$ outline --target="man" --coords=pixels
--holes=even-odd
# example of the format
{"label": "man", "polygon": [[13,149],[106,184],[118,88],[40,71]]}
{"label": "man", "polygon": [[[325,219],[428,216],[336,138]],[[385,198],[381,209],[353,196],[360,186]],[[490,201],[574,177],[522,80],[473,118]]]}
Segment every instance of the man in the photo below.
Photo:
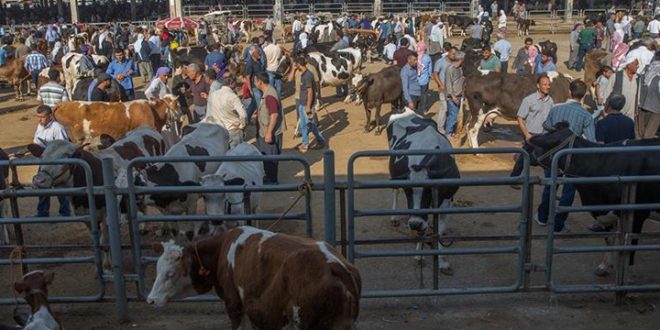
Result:
{"label": "man", "polygon": [[482,39],[483,31],[483,27],[479,24],[478,24],[476,18],[473,22],[473,25],[472,25],[468,28],[469,32],[470,38],[475,40],[480,44]]}
{"label": "man", "polygon": [[633,28],[634,39],[639,39],[642,37],[643,33],[646,29],[646,26],[644,21],[642,17],[638,16],[635,21]]}
{"label": "man", "polygon": [[51,68],[48,72],[49,79],[48,83],[44,84],[38,91],[37,100],[41,102],[41,104],[48,106],[52,108],[57,104],[63,102],[69,101],[67,93],[63,86],[59,84],[60,73],[56,70]]}
{"label": "man", "polygon": [[[549,96],[550,86],[550,79],[547,75],[542,75],[537,78],[537,91],[529,95],[523,99],[517,113],[517,123],[524,138],[523,145],[523,149],[529,152],[530,148],[528,142],[533,137],[544,133],[543,125],[550,111],[554,105],[553,99]],[[520,175],[523,169],[523,157],[519,157],[516,161],[510,176],[516,176]]]}
{"label": "man", "polygon": [[649,33],[651,38],[658,38],[660,35],[660,15],[656,15],[652,21],[648,23],[647,29]]}
{"label": "man", "polygon": [[212,68],[214,63],[224,63],[225,61],[225,55],[220,50],[220,44],[212,44],[214,45],[210,46],[212,50],[205,58],[204,62],[204,66],[208,69]]}
{"label": "man", "polygon": [[6,52],[4,48],[4,44],[0,41],[0,67],[4,66],[5,65],[6,57]]}
{"label": "man", "polygon": [[[45,148],[45,143],[46,143],[56,140],[69,140],[65,128],[58,122],[53,119],[51,107],[44,104],[37,108],[38,125],[34,136],[33,143],[37,144]],[[50,203],[50,196],[40,196],[37,207],[37,217],[49,217]],[[59,216],[69,216],[71,215],[69,202],[67,197],[63,195],[58,195],[57,197],[59,204]]]}
{"label": "man", "polygon": [[489,45],[487,45],[482,48],[482,58],[480,62],[479,69],[484,70],[498,72],[498,74],[501,70],[501,65],[500,60],[497,56],[493,54]]}
{"label": "man", "polygon": [[405,38],[404,38],[400,40],[400,47],[395,51],[393,56],[396,63],[399,67],[403,68],[406,64],[408,60],[409,55],[414,54],[408,47],[409,45],[409,41]]}
{"label": "man", "polygon": [[541,54],[541,61],[538,66],[535,73],[537,74],[541,74],[546,73],[552,71],[557,71],[556,65],[554,64],[553,59],[550,52],[548,50],[544,50]]}
{"label": "man", "polygon": [[420,101],[417,110],[418,114],[424,114],[428,109],[430,102],[428,93],[429,83],[431,79],[432,75],[433,63],[431,57],[426,52],[424,43],[419,43],[417,46],[418,56],[422,56],[418,60],[417,67],[418,83],[420,87]]}
{"label": "man", "polygon": [[111,85],[112,77],[106,73],[100,73],[97,79],[97,86],[93,89],[90,97],[90,101],[99,102],[109,102],[109,96],[106,91]]}
{"label": "man", "polygon": [[198,28],[197,31],[198,35],[198,39],[200,43],[201,46],[207,46],[208,25],[202,17],[199,22]]}
{"label": "man", "polygon": [[[564,122],[568,123],[570,129],[576,136],[581,136],[590,141],[595,142],[595,131],[594,122],[591,114],[584,109],[580,103],[587,91],[587,86],[582,80],[573,80],[569,87],[569,98],[567,102],[555,105],[551,110],[543,125],[546,131],[552,131],[557,123]],[[550,194],[550,186],[545,186],[543,192],[542,201],[538,208],[537,216],[535,219],[538,224],[542,226],[546,225],[549,217],[548,213]],[[561,206],[571,206],[573,202],[576,190],[573,184],[564,184],[559,204]],[[568,231],[565,222],[569,213],[560,213],[555,216],[554,229],[555,232]],[[543,169],[546,177],[550,177],[550,168]]]}
{"label": "man", "polygon": [[206,115],[207,99],[210,87],[206,79],[205,80],[198,64],[192,63],[188,67],[188,72],[189,78],[188,83],[190,86],[190,90],[192,97],[192,105],[190,108],[192,114],[193,124],[198,122]]}
{"label": "man", "polygon": [[134,44],[135,58],[138,64],[139,71],[144,83],[146,83],[152,79],[154,71],[150,60],[151,48],[148,41],[145,40],[145,35],[141,33],[138,33],[136,42]]}
{"label": "man", "polygon": [[120,85],[124,88],[126,92],[127,98],[130,101],[135,99],[135,94],[132,76],[136,70],[135,66],[132,60],[126,58],[123,51],[118,48],[115,52],[115,59],[111,62],[106,71],[106,73],[119,82]]}
{"label": "man", "polygon": [[155,30],[149,30],[149,38],[148,40],[151,51],[149,57],[153,72],[156,72],[160,66],[161,56],[161,45],[160,38],[156,34]]}
{"label": "man", "polygon": [[510,42],[506,39],[504,33],[498,33],[497,35],[498,41],[494,44],[493,49],[499,58],[500,60],[500,72],[508,73],[508,62],[512,52],[512,46]]}
{"label": "man", "polygon": [[246,124],[247,117],[241,101],[234,91],[236,87],[236,82],[234,77],[229,76],[220,80],[221,85],[220,89],[209,94],[207,106],[207,113],[203,120],[205,122],[211,122],[220,124],[228,130],[230,139],[229,144],[231,149],[244,141],[244,128]]}
{"label": "man", "polygon": [[596,141],[607,144],[628,139],[635,140],[634,124],[633,120],[622,114],[621,112],[626,102],[625,96],[618,94],[611,94],[605,104],[605,118],[597,122],[595,130]]}
{"label": "man", "polygon": [[428,52],[432,59],[434,63],[439,60],[442,53],[444,42],[444,27],[442,21],[438,19],[437,23],[433,24],[431,30],[429,37],[429,50]]}
{"label": "man", "polygon": [[46,34],[46,39],[48,46],[49,49],[53,49],[54,43],[60,39],[60,34],[57,29],[58,28],[54,25],[49,25]]}
{"label": "man", "polygon": [[654,61],[648,67],[644,76],[640,79],[639,118],[640,137],[647,139],[656,137],[656,133],[660,125],[660,51],[656,51]]}
{"label": "man", "polygon": [[152,80],[144,92],[146,98],[149,99],[154,98],[158,99],[162,99],[166,95],[170,93],[169,89],[168,84],[170,69],[167,67],[160,67],[156,72]]}
{"label": "man", "polygon": [[274,42],[273,33],[275,23],[272,17],[268,16],[266,20],[264,22],[264,32],[267,37],[266,40],[273,42]]}
{"label": "man", "polygon": [[602,95],[607,98],[612,94],[619,94],[624,96],[628,100],[621,112],[628,117],[635,120],[637,102],[638,98],[639,77],[636,72],[638,71],[639,61],[628,54],[624,63],[624,69],[615,73],[610,78],[606,88]]}
{"label": "man", "polygon": [[[388,39],[389,41],[391,34],[392,36],[392,30],[390,21],[386,19],[382,21],[378,28],[379,32],[378,33],[378,46],[377,50],[379,53],[384,51],[383,50],[384,44],[385,44]],[[397,40],[396,37],[395,40]]]}
{"label": "man", "polygon": [[529,62],[529,51],[530,47],[533,47],[533,39],[528,37],[524,41],[524,47],[520,48],[515,59],[513,64],[513,68],[515,69],[517,74],[528,74],[532,72],[532,68]]}
{"label": "man", "polygon": [[447,107],[448,111],[445,129],[446,135],[454,135],[456,125],[459,111],[463,94],[464,77],[462,68],[465,58],[465,53],[461,51],[457,51],[455,54],[451,64],[447,69],[445,80],[446,93],[447,97]]}
{"label": "man", "polygon": [[394,36],[391,36],[387,42],[387,43],[383,48],[383,58],[385,62],[385,63],[389,65],[393,63],[394,59],[394,54],[396,51],[396,41]]}
{"label": "man", "polygon": [[[282,149],[283,131],[286,130],[286,124],[284,120],[284,115],[280,100],[277,97],[276,92],[273,87],[268,85],[268,75],[264,72],[260,72],[255,75],[254,82],[255,88],[260,90],[264,95],[259,104],[257,112],[257,148],[265,155],[279,155]],[[264,169],[265,173],[264,184],[278,184],[278,161],[264,161]]]}
{"label": "man", "polygon": [[606,30],[608,38],[608,42],[607,51],[612,52],[614,47],[613,38],[615,32],[615,28],[616,18],[615,13],[610,13],[608,14],[609,18],[606,22]]}
{"label": "man", "polygon": [[22,58],[20,57],[26,56],[31,53],[31,48],[27,45],[26,44],[26,39],[22,37],[18,37],[18,43],[14,45],[15,49],[16,49],[15,53],[15,57],[18,58]]}
{"label": "man", "polygon": [[49,66],[47,58],[42,54],[38,52],[36,44],[31,46],[32,52],[26,57],[24,65],[25,69],[30,73],[33,82],[35,86],[35,90],[39,88],[39,83],[38,79],[39,77],[39,73],[45,68]]}
{"label": "man", "polygon": [[278,46],[275,42],[271,42],[270,39],[265,39],[263,45],[263,51],[266,57],[266,70],[269,76],[269,85],[275,88],[277,92],[278,98],[281,98],[281,93],[282,83],[281,76],[277,72],[279,65],[280,58],[282,57],[282,51],[279,45]]}
{"label": "man", "polygon": [[96,66],[93,60],[92,55],[93,51],[92,47],[84,43],[81,47],[81,57],[78,66],[79,77],[86,77],[93,76]]}
{"label": "man", "polygon": [[251,119],[252,115],[258,107],[259,103],[261,99],[261,90],[257,88],[254,84],[256,75],[261,72],[265,72],[265,67],[261,63],[260,54],[257,46],[252,46],[249,51],[250,55],[246,62],[245,73],[244,79],[246,79],[249,83],[249,88],[252,95],[252,100],[246,111],[247,115],[248,121]]}
{"label": "man", "polygon": [[440,132],[444,133],[445,121],[447,113],[446,91],[445,82],[446,72],[454,57],[454,55],[459,49],[452,47],[450,43],[445,43],[444,48],[445,52],[439,60],[435,62],[433,70],[433,79],[438,87],[439,103],[439,108],[436,119],[437,126]]}
{"label": "man", "polygon": [[400,75],[405,104],[407,107],[419,113],[417,109],[419,104],[421,93],[421,88],[418,80],[417,69],[417,62],[418,56],[414,53],[408,55],[407,65],[402,68],[400,72]]}
{"label": "man", "polygon": [[314,134],[317,147],[321,148],[325,146],[325,140],[318,128],[314,118],[315,112],[314,106],[319,93],[317,92],[313,74],[307,68],[307,64],[305,58],[301,56],[295,59],[294,62],[298,76],[299,74],[301,83],[299,96],[296,100],[296,108],[298,116],[300,131],[302,138],[302,143],[297,148],[300,152],[305,153],[309,147],[309,140],[308,135],[310,130]]}
{"label": "man", "polygon": [[654,39],[650,38],[645,38],[641,40],[642,45],[634,49],[629,51],[626,55],[626,59],[629,57],[634,58],[638,60],[638,68],[636,73],[641,76],[644,72],[649,64],[653,61],[656,49],[656,44]]}
{"label": "man", "polygon": [[579,32],[578,40],[579,44],[578,56],[576,64],[576,71],[580,72],[584,66],[584,58],[589,51],[594,48],[597,34],[597,31],[594,29],[593,24],[589,19],[585,19],[585,28]]}
{"label": "man", "polygon": [[298,16],[296,16],[292,24],[292,31],[294,35],[294,45],[299,43],[299,37],[302,32],[303,28],[302,22],[300,21]]}
{"label": "man", "polygon": [[[208,95],[209,94],[220,89],[222,86],[219,80],[218,79],[218,75],[216,71],[212,69],[208,69],[204,74],[204,78],[206,81],[206,83],[209,87]],[[208,101],[207,103],[207,110],[208,108]]]}

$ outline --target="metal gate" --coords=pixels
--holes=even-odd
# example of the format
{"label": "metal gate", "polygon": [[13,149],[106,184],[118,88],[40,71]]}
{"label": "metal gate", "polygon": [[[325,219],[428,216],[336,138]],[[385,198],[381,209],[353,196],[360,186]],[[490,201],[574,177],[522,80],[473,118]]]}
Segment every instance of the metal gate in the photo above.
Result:
{"label": "metal gate", "polygon": [[[348,237],[348,259],[352,262],[359,258],[433,256],[433,289],[378,290],[363,290],[363,298],[385,297],[418,296],[469,294],[516,292],[524,285],[526,259],[528,255],[529,243],[526,239],[529,235],[528,231],[530,190],[529,157],[525,151],[515,148],[495,148],[493,149],[446,149],[424,150],[370,151],[357,152],[350,157],[348,163],[347,201]],[[465,214],[468,213],[520,213],[518,232],[515,244],[501,247],[449,248],[440,249],[436,242],[431,250],[409,250],[365,251],[357,249],[356,245],[409,243],[420,240],[357,240],[356,235],[356,219],[366,217],[397,215],[433,215],[434,228],[437,228],[439,214]],[[516,177],[468,177],[456,179],[429,179],[416,181],[410,180],[357,180],[355,172],[355,163],[359,158],[420,155],[459,154],[519,154],[524,160],[524,168],[522,174]],[[398,188],[406,187],[411,188],[453,185],[468,186],[509,185],[522,184],[522,192],[520,201],[512,205],[461,207],[444,208],[433,204],[430,209],[364,209],[356,208],[355,191],[359,189]],[[517,254],[517,261],[515,266],[516,280],[508,286],[495,286],[439,288],[438,255],[477,255],[479,254]],[[488,241],[498,237],[471,236],[447,238],[455,240]]]}
{"label": "metal gate", "polygon": [[[213,220],[218,221],[280,221],[304,220],[306,237],[312,237],[311,190],[311,172],[309,162],[303,157],[299,155],[277,155],[275,156],[245,156],[185,157],[141,157],[133,159],[128,166],[127,175],[128,179],[129,215],[131,220],[132,232],[133,255],[137,278],[139,296],[143,298],[147,296],[148,292],[145,283],[145,265],[154,263],[158,258],[142,256],[142,241],[139,231],[140,224],[146,224],[152,222],[204,222]],[[300,183],[290,183],[273,185],[253,186],[226,186],[212,187],[190,186],[170,186],[144,187],[135,185],[134,169],[141,165],[160,163],[229,162],[238,162],[241,161],[276,161],[280,163],[297,163],[302,166],[304,174]],[[276,213],[266,213],[242,215],[160,215],[139,215],[137,204],[138,196],[161,193],[212,193],[216,192],[299,192],[304,198],[304,212],[290,212],[286,214]],[[217,297],[204,296],[189,300],[217,300]]]}

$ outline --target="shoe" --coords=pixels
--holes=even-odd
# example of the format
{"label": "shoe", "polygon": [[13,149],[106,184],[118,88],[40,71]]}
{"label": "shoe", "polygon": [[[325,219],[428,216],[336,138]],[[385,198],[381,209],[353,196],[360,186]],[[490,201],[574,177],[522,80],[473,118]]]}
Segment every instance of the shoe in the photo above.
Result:
{"label": "shoe", "polygon": [[309,148],[308,145],[304,144],[300,144],[297,148],[299,152],[304,153],[306,153],[307,152]]}
{"label": "shoe", "polygon": [[608,232],[612,230],[613,228],[613,226],[607,226],[609,227],[604,226],[599,223],[594,223],[586,228],[589,229],[587,230],[594,232]]}
{"label": "shoe", "polygon": [[541,222],[538,217],[538,215],[535,215],[534,218],[535,222],[540,226],[544,226],[543,227],[547,225],[547,223],[545,222]]}

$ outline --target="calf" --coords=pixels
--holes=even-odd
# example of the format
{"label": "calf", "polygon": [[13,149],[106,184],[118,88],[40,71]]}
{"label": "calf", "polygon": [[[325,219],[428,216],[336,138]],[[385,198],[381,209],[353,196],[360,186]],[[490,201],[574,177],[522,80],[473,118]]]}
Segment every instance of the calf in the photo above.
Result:
{"label": "calf", "polygon": [[162,99],[138,100],[122,103],[90,102],[74,101],[61,103],[55,106],[53,112],[55,119],[66,128],[69,136],[74,143],[82,145],[87,144],[98,145],[100,136],[105,133],[117,140],[132,130],[142,126],[148,126],[160,132],[165,126],[174,127],[181,121],[182,116],[176,97],[172,95],[166,95]]}
{"label": "calf", "polygon": [[[223,156],[229,150],[229,138],[227,130],[220,125],[207,123],[200,123],[183,128],[188,131],[179,142],[172,146],[164,157],[218,156]],[[148,167],[143,175],[137,179],[139,184],[150,186],[191,186],[198,185],[204,175],[214,174],[221,165],[217,162],[209,162],[201,161],[193,163],[168,162],[159,163]],[[197,202],[200,194],[194,193],[159,193],[150,195],[147,203],[156,207],[164,214],[189,214],[193,215],[197,213]],[[191,240],[201,232],[202,224],[196,223],[192,229],[188,224],[181,230],[176,233]]]}
{"label": "calf", "polygon": [[22,278],[22,279],[14,283],[14,290],[20,294],[24,294],[25,299],[31,308],[31,315],[28,320],[23,329],[46,330],[60,330],[62,327],[58,319],[54,317],[51,309],[48,303],[48,286],[52,284],[54,276],[52,272],[45,273],[39,270],[37,270],[26,274]]}
{"label": "calf", "polygon": [[[464,96],[469,108],[467,119],[464,124],[467,130],[468,138],[473,148],[478,148],[478,134],[484,123],[492,123],[497,116],[502,116],[513,121],[517,115],[522,99],[536,91],[537,76],[529,74],[511,75],[504,73],[486,72],[478,74],[474,74],[466,77],[464,85]],[[550,95],[555,103],[561,103],[566,101],[568,97],[568,89],[571,78],[555,71],[546,73],[551,82]]]}
{"label": "calf", "polygon": [[[219,186],[259,186],[263,184],[264,170],[263,162],[258,161],[226,162],[222,163],[214,174],[206,175],[201,178],[202,186],[212,187]],[[229,193],[210,193],[202,195],[205,201],[206,214],[211,215],[236,214],[253,214],[256,210],[259,204],[261,192],[231,192]],[[260,156],[261,152],[254,145],[244,142],[227,152],[226,156]]]}
{"label": "calf", "polygon": [[[638,153],[576,154],[560,159],[558,166],[566,176],[577,177],[638,176],[660,175],[660,154],[656,152],[640,152]],[[606,145],[591,142],[577,136],[568,128],[560,127],[557,131],[532,138],[529,143],[533,148],[533,154],[542,166],[549,167],[554,154],[570,145],[570,148],[604,148],[622,146],[638,147],[643,146],[660,146],[660,138],[631,141],[627,140]],[[623,185],[618,183],[605,183],[599,184],[585,183],[575,185],[583,205],[616,205],[622,203]],[[632,204],[647,204],[660,202],[660,182],[636,182],[635,200]],[[591,212],[592,217],[606,227],[612,226],[618,219],[619,211],[612,211],[604,210]],[[644,222],[650,215],[651,210],[634,210],[633,215],[632,230],[633,234],[641,233]],[[605,253],[602,261],[594,273],[599,276],[607,276],[612,270],[611,253]],[[634,251],[630,259],[630,265],[634,263]],[[632,244],[636,245],[639,239],[631,239]],[[606,238],[606,244],[611,245],[611,241]]]}
{"label": "calf", "polygon": [[518,17],[516,20],[517,26],[517,30],[518,36],[529,35],[529,30],[530,26],[536,26],[536,25],[535,21],[530,19],[526,19]]}
{"label": "calf", "polygon": [[357,269],[346,260],[331,246],[323,242],[275,233],[250,227],[239,227],[181,247],[172,241],[153,246],[158,253],[162,253],[158,260],[156,279],[147,299],[148,303],[158,307],[163,306],[171,299],[207,293],[213,289],[223,301],[233,329],[253,327],[259,329],[281,329],[288,326],[294,329],[353,329],[358,316],[361,291],[361,278]]}
{"label": "calf", "polygon": [[447,23],[448,29],[447,29],[449,37],[453,36],[453,29],[457,26],[461,31],[461,36],[465,36],[467,28],[473,24],[474,24],[474,20],[470,17],[466,16],[448,15],[444,21]]}
{"label": "calf", "polygon": [[13,86],[15,93],[15,99],[19,101],[24,100],[23,87],[24,84],[27,84],[28,94],[30,93],[30,75],[24,67],[24,58],[11,58],[7,59],[4,66],[0,66],[0,77],[5,79]]}
{"label": "calf", "polygon": [[363,76],[358,74],[353,79],[353,84],[355,87],[355,93],[364,104],[366,119],[364,130],[365,134],[372,129],[371,124],[371,109],[375,107],[375,134],[379,136],[383,128],[381,121],[381,105],[389,102],[392,106],[392,114],[396,109],[400,109],[404,103],[402,97],[402,85],[400,75],[400,70],[398,66],[390,66],[376,73]]}
{"label": "calf", "polygon": [[[446,137],[438,132],[436,123],[432,120],[419,115],[406,107],[403,113],[390,116],[387,128],[389,150],[416,150],[451,149],[452,147]],[[389,169],[390,177],[395,180],[416,180],[450,178],[459,178],[460,176],[454,157],[449,154],[430,155],[391,156],[389,160]],[[408,209],[424,209],[432,207],[450,207],[450,201],[459,187],[443,185],[437,186],[420,188],[404,188]],[[422,216],[414,215],[409,218],[408,223],[410,230],[416,231],[419,236],[424,236],[428,230],[427,215]],[[453,270],[447,261],[441,255],[440,260],[440,271],[448,275],[453,274]],[[435,228],[438,236],[443,235],[446,225],[446,215],[442,214],[440,218],[439,228]],[[393,208],[395,208],[399,190],[395,188],[393,198]],[[417,243],[417,249],[421,250],[421,243]]]}

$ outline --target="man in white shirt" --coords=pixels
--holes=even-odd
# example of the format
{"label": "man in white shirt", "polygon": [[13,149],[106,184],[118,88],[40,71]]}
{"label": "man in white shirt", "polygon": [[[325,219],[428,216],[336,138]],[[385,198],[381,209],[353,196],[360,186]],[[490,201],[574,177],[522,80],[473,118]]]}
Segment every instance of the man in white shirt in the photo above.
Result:
{"label": "man in white shirt", "polygon": [[498,41],[494,44],[493,49],[496,53],[500,60],[501,64],[501,72],[506,73],[508,72],[508,63],[510,56],[512,52],[512,46],[510,42],[506,39],[504,33],[497,33]]}
{"label": "man in white shirt", "polygon": [[383,51],[384,60],[386,64],[390,64],[393,63],[394,59],[394,52],[395,52],[397,48],[396,43],[396,38],[395,36],[391,36],[388,40],[387,44],[384,46]]}
{"label": "man in white shirt", "polygon": [[282,51],[279,45],[264,38],[262,45],[263,50],[266,56],[266,68],[269,78],[269,85],[273,86],[277,92],[278,98],[281,98],[281,91],[282,85],[281,76],[277,74],[277,70],[279,66],[279,61],[282,56]]}
{"label": "man in white shirt", "polygon": [[647,30],[649,31],[651,39],[652,38],[658,38],[660,35],[660,15],[656,15],[654,19],[648,24]]}
{"label": "man in white shirt", "polygon": [[236,84],[235,78],[231,77],[222,78],[221,82],[223,86],[218,90],[210,93],[207,102],[207,110],[206,115],[201,122],[214,123],[219,124],[227,129],[229,133],[230,143],[230,148],[233,148],[244,141],[244,134],[243,130],[246,124],[247,115],[242,103],[234,91]]}
{"label": "man in white shirt", "polygon": [[[52,115],[52,109],[46,105],[41,105],[36,110],[39,123],[32,142],[45,148],[47,143],[56,140],[69,140],[65,129],[59,122],[55,121]],[[37,217],[49,217],[50,203],[50,196],[40,196],[37,207]],[[71,214],[68,197],[63,195],[58,195],[59,209],[59,214],[62,216],[70,216]]]}
{"label": "man in white shirt", "polygon": [[302,23],[297,16],[296,17],[292,24],[292,31],[294,35],[294,45],[298,43],[300,34],[301,34],[303,28]]}
{"label": "man in white shirt", "polygon": [[[650,38],[643,38],[642,41],[642,46],[628,52],[626,58],[632,57],[638,60],[638,69],[636,73],[639,75],[643,74],[646,68],[652,61],[654,57],[655,45],[654,39]],[[626,66],[625,65],[618,68],[621,69]]]}

